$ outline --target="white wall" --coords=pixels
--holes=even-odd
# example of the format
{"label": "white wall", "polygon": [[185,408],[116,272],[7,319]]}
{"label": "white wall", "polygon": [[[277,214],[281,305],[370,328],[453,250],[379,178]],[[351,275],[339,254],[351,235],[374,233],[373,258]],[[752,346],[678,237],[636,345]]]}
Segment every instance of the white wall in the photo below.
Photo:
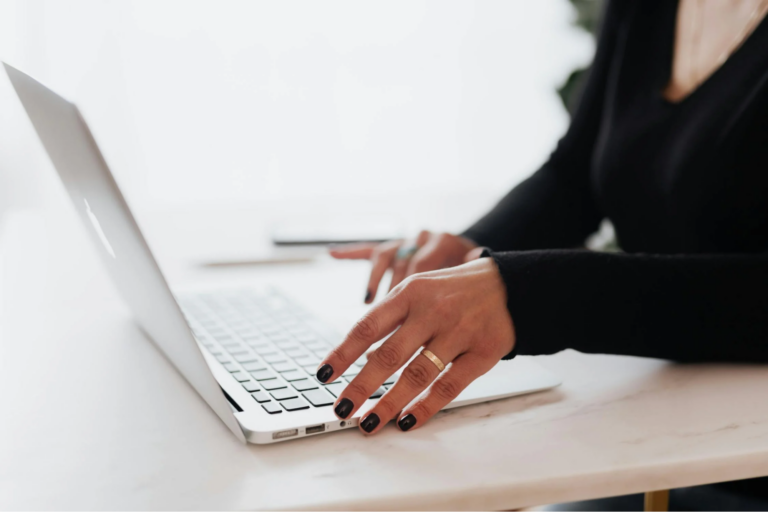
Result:
{"label": "white wall", "polygon": [[554,90],[572,68],[591,59],[591,40],[568,25],[573,13],[565,0],[401,1],[208,1],[0,0],[0,56],[80,103],[128,195],[137,204],[248,202],[262,198],[331,194],[394,194],[403,188],[442,191],[504,189],[531,172],[544,159],[568,122]]}

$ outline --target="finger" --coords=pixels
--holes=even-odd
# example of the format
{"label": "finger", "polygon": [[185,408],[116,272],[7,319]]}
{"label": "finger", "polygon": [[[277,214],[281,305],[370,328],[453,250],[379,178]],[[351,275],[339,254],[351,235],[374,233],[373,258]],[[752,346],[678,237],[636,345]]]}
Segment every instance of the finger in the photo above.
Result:
{"label": "finger", "polygon": [[419,233],[419,234],[413,243],[417,249],[416,253],[411,257],[400,260],[397,260],[397,256],[394,264],[392,280],[391,280],[389,289],[390,291],[406,278],[410,274],[408,270],[410,266],[410,262],[422,252],[423,252],[423,247],[428,244],[430,239],[432,236],[431,232],[424,230]]}
{"label": "finger", "polygon": [[[371,356],[375,353],[375,349],[371,349],[371,350],[366,351],[364,355],[365,355],[366,360],[370,359]],[[423,349],[426,345],[426,343],[425,342],[422,346]]]}
{"label": "finger", "polygon": [[428,392],[415,403],[407,408],[398,420],[398,427],[404,432],[424,425],[431,417],[456,398],[469,384],[492,368],[497,361],[484,358],[469,353],[465,353],[454,360],[449,368],[433,382]]}
{"label": "finger", "polygon": [[372,243],[365,243],[363,244],[347,244],[329,248],[329,252],[331,256],[337,259],[370,259],[371,256],[375,248],[378,244]]}
{"label": "finger", "polygon": [[408,259],[402,259],[398,260],[396,259],[393,265],[393,269],[392,278],[389,287],[389,291],[390,291],[401,282],[406,276],[406,272],[408,267],[409,261]]}
{"label": "finger", "polygon": [[367,350],[374,343],[383,338],[403,323],[409,312],[410,304],[407,293],[400,293],[396,292],[387,296],[384,300],[372,308],[352,329],[339,346],[332,350],[320,365],[316,375],[317,379],[323,383],[330,382],[338,377]]}
{"label": "finger", "polygon": [[467,253],[464,258],[464,263],[478,259],[486,248],[484,247],[477,247],[467,252]]}
{"label": "finger", "polygon": [[[435,363],[420,352],[405,368],[395,384],[361,420],[360,427],[365,433],[371,434],[376,432],[391,419],[395,418],[404,408],[428,388],[442,372]],[[440,359],[445,364],[457,358],[464,348],[460,340],[443,337],[438,337],[427,345],[427,349]]]}
{"label": "finger", "polygon": [[[341,419],[345,419],[354,414],[365,401],[375,393],[383,383],[408,361],[419,347],[432,336],[426,322],[407,322],[385,342],[373,352],[360,372],[342,392],[334,406],[334,410]],[[386,419],[387,421],[392,418],[394,415]]]}
{"label": "finger", "polygon": [[433,237],[410,259],[406,273],[406,277],[413,274],[437,269],[441,267],[440,262],[440,249],[438,237]]}
{"label": "finger", "polygon": [[396,253],[402,241],[392,241],[377,246],[372,255],[371,260],[373,264],[365,297],[365,303],[370,304],[374,299],[380,283],[386,271],[392,264]]}

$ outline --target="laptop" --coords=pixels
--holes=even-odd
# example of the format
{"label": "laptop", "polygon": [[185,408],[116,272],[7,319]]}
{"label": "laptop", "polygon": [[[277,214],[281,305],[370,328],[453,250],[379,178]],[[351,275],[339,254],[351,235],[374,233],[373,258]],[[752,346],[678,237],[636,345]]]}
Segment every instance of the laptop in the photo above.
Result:
{"label": "laptop", "polygon": [[[367,400],[356,415],[343,421],[334,415],[332,403],[365,363],[362,357],[336,381],[324,384],[314,377],[319,363],[342,337],[275,289],[236,289],[174,294],[169,287],[85,121],[76,106],[22,72],[4,63],[6,72],[119,293],[130,308],[140,327],[239,440],[263,445],[357,427],[360,418],[381,398],[398,378],[397,372]],[[561,384],[558,378],[526,357],[500,363],[464,390],[446,409],[549,389]]]}

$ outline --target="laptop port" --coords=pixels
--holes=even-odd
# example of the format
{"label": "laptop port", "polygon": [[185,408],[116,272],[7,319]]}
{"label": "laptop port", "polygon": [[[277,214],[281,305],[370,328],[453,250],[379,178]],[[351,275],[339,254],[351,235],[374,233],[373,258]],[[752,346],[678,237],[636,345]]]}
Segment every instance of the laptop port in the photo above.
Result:
{"label": "laptop port", "polygon": [[306,434],[312,434],[324,432],[326,428],[325,424],[322,424],[313,426],[306,428]]}
{"label": "laptop port", "polygon": [[275,439],[281,439],[296,436],[298,435],[298,429],[290,429],[292,430],[288,430],[276,432],[272,434],[272,438]]}

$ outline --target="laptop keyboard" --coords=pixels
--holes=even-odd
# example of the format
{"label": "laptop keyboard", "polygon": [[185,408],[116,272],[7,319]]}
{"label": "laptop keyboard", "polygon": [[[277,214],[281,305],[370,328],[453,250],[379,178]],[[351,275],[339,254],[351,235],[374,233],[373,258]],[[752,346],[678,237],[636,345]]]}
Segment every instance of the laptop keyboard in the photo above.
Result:
{"label": "laptop keyboard", "polygon": [[[179,297],[179,303],[196,338],[268,414],[276,414],[305,410],[310,408],[331,406],[346,386],[359,372],[366,361],[365,355],[359,359],[334,382],[323,384],[314,377],[322,360],[341,339],[334,339],[316,324],[315,320],[302,309],[275,292],[261,293],[250,290],[241,290],[232,292],[206,293]],[[396,374],[372,395],[370,399],[378,399],[395,383]]]}

